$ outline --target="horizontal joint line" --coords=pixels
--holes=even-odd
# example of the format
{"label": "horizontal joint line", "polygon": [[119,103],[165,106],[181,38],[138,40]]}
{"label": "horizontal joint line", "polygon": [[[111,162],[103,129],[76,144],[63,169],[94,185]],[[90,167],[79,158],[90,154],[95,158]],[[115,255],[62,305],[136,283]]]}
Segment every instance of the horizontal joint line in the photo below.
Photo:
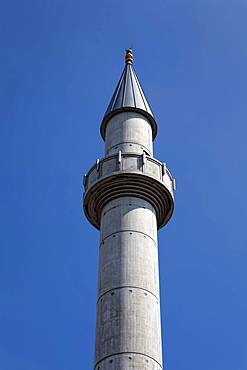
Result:
{"label": "horizontal joint line", "polygon": [[100,243],[100,248],[101,246],[105,240],[113,235],[121,233],[129,232],[136,233],[146,236],[152,240],[154,243],[156,247],[156,242],[152,237],[147,234],[143,232],[133,230],[129,230],[127,229],[125,230],[117,231],[110,234],[105,237]]}
{"label": "horizontal joint line", "polygon": [[162,366],[157,360],[150,356],[149,355],[138,352],[118,352],[120,353],[116,353],[111,355],[106,356],[95,364],[95,370],[97,370],[96,367],[97,366],[103,361],[107,359],[108,358],[118,355],[127,354],[135,354],[140,355],[146,357],[147,357],[157,363],[161,368],[162,370]]}
{"label": "horizontal joint line", "polygon": [[[127,141],[125,142],[121,142],[116,144],[109,148],[107,152],[109,153],[111,150],[117,146],[125,144],[132,144],[139,145],[141,148],[142,146],[144,150],[145,149],[149,152],[151,153],[150,148],[149,150],[147,146],[146,148],[146,146],[134,141]],[[125,153],[128,154],[130,153]],[[124,152],[123,154],[125,154]]]}
{"label": "horizontal joint line", "polygon": [[102,300],[102,297],[112,291],[128,288],[129,290],[129,288],[141,290],[149,293],[153,296],[159,301],[159,298],[153,293],[147,289],[141,287],[135,286],[130,286],[132,285],[128,286],[128,285],[126,286],[122,286],[113,288],[107,291],[100,296],[97,301],[97,305],[99,302],[101,298]]}

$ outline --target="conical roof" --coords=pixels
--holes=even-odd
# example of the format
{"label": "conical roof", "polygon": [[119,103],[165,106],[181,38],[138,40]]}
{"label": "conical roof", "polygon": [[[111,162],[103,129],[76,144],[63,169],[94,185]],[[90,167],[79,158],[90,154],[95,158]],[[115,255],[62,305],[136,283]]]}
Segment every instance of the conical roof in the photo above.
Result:
{"label": "conical roof", "polygon": [[134,111],[144,115],[149,121],[152,127],[153,135],[153,140],[157,133],[157,125],[154,116],[147,100],[141,86],[132,64],[133,60],[132,51],[133,50],[129,49],[126,52],[126,64],[117,86],[103,118],[100,130],[102,136],[105,140],[105,133],[106,125],[110,118],[116,114],[123,111]]}

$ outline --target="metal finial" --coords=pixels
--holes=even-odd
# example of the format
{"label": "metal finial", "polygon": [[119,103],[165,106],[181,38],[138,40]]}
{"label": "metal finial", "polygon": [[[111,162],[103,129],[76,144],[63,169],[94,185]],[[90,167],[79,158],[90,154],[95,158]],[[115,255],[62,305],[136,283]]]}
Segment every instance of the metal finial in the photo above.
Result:
{"label": "metal finial", "polygon": [[126,64],[132,64],[133,62],[132,46],[128,49],[124,49],[126,50],[126,54],[125,59]]}

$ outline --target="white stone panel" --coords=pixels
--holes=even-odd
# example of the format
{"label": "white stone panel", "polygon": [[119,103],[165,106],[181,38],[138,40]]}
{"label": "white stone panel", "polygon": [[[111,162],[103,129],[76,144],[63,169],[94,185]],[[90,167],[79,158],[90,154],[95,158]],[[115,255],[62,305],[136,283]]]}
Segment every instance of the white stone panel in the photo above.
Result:
{"label": "white stone panel", "polygon": [[135,231],[144,232],[156,241],[157,241],[157,227],[156,216],[154,208],[146,201],[140,198],[132,197],[120,197],[112,201],[111,201],[103,208],[101,216],[101,225],[100,227],[101,231],[100,238],[101,236],[101,241],[111,234],[115,233],[119,231]]}
{"label": "white stone panel", "polygon": [[160,316],[160,310],[159,301],[153,295],[138,288],[125,288],[121,289],[117,289],[106,294],[99,300],[97,310],[98,314],[97,319],[97,330],[96,328],[97,343],[95,355],[95,364],[104,358],[113,354],[117,354],[131,352],[139,353],[153,359],[160,364],[162,363],[161,354]]}
{"label": "white stone panel", "polygon": [[108,291],[115,288],[123,286],[135,287],[139,287],[151,292],[159,298],[158,264],[158,254],[156,242],[145,234],[127,231],[114,234],[105,239],[101,244],[100,249],[99,282],[99,289],[98,293],[99,297]]}
{"label": "white stone panel", "polygon": [[105,155],[109,155],[116,154],[120,149],[123,153],[132,152],[141,154],[144,150],[150,155],[152,155],[152,129],[150,124],[147,118],[142,115],[138,113],[132,112],[123,112],[118,114],[111,118],[107,124],[106,128],[105,147]]}

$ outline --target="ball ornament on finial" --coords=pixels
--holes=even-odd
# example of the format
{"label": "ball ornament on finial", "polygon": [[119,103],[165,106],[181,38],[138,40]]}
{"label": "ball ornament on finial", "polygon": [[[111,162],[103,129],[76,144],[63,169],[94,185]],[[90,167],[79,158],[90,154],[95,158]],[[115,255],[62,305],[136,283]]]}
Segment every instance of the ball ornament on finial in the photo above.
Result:
{"label": "ball ornament on finial", "polygon": [[126,54],[125,59],[126,64],[132,64],[133,62],[132,46],[128,49],[124,49],[126,50]]}

